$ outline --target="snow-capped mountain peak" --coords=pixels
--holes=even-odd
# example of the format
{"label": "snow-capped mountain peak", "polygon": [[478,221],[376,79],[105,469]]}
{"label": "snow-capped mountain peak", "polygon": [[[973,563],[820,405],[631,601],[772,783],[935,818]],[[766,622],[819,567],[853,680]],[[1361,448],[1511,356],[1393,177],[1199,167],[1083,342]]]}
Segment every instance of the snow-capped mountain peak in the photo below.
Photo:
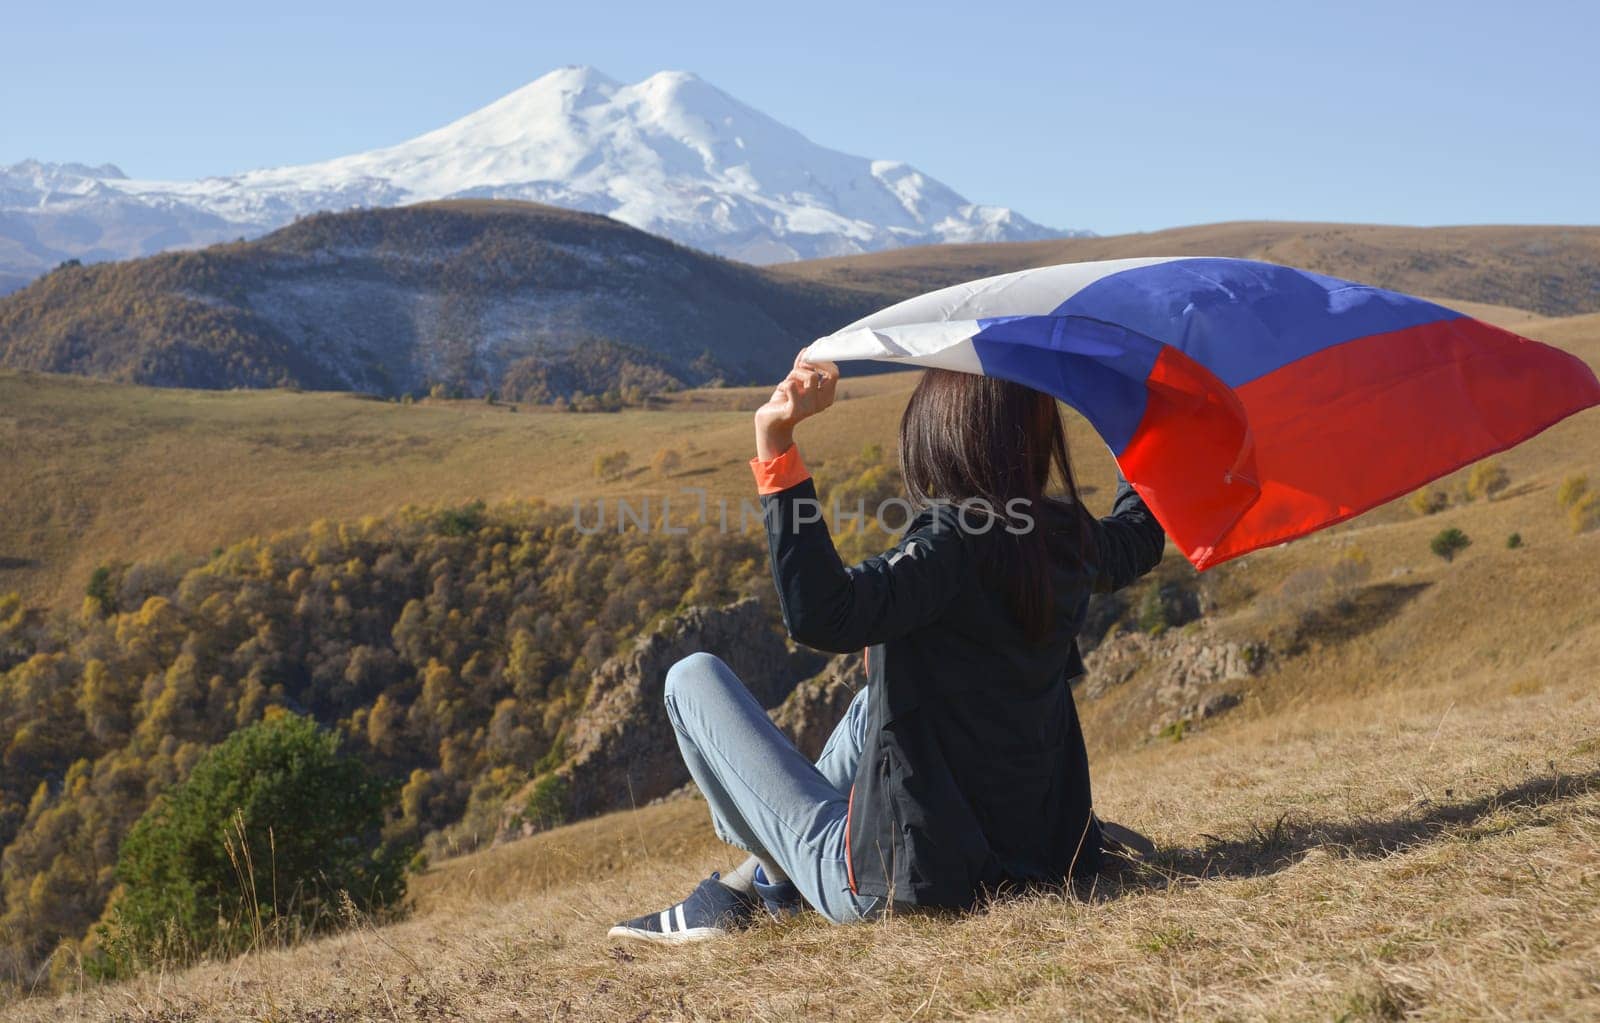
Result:
{"label": "snow-capped mountain peak", "polygon": [[263,233],[308,212],[462,197],[522,199],[596,212],[700,248],[753,262],[772,262],[935,242],[1019,240],[1058,236],[1008,208],[976,205],[906,163],[857,157],[823,147],[689,72],[663,71],[628,85],[590,67],[560,68],[445,126],[392,146],[313,164],[272,168],[190,182],[128,180],[116,168],[30,162],[0,169],[0,212],[47,218],[35,237],[48,238],[51,217],[116,223],[119,246],[74,246],[62,230],[59,254],[100,259]]}

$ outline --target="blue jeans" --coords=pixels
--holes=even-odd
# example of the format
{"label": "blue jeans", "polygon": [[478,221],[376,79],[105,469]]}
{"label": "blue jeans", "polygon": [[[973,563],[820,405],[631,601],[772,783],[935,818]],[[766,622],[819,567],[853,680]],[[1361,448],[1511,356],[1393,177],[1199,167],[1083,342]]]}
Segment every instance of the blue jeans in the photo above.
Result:
{"label": "blue jeans", "polygon": [[855,895],[849,890],[845,850],[845,826],[849,795],[866,736],[866,688],[859,692],[813,765],[776,727],[734,672],[719,657],[698,652],[674,663],[665,680],[665,703],[685,763],[709,805],[716,833],[721,839],[781,868],[797,886],[807,902],[834,924],[877,917],[883,900]]}

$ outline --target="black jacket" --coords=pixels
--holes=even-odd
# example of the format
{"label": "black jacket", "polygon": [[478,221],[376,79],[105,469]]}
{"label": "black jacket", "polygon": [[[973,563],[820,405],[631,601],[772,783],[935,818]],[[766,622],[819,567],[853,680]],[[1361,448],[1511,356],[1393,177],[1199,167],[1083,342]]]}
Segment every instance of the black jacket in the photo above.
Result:
{"label": "black jacket", "polygon": [[[822,517],[810,479],[762,498],[774,577],[787,630],[796,641],[828,652],[868,649],[868,734],[850,798],[845,832],[851,890],[912,905],[969,908],[985,892],[1016,885],[1055,884],[1099,868],[1100,834],[1093,813],[1087,758],[1069,683],[1084,671],[1076,640],[1091,592],[1119,589],[1155,567],[1162,555],[1165,533],[1131,487],[1121,484],[1110,516],[1096,521],[1079,508],[1053,501],[1033,516],[1051,544],[1056,626],[1045,642],[1028,643],[1002,592],[984,583],[980,571],[987,547],[1003,534],[999,527],[966,529],[955,507],[939,506],[919,512],[896,548],[853,567],[843,566]],[[1086,559],[1071,554],[1086,545]]]}

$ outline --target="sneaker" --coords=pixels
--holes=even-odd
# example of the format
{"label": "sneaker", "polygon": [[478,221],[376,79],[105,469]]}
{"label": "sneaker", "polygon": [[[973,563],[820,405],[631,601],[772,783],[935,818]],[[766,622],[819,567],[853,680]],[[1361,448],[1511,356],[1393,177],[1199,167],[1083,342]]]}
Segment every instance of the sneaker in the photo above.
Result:
{"label": "sneaker", "polygon": [[778,920],[799,914],[805,909],[805,902],[800,892],[790,879],[775,883],[768,881],[763,867],[757,866],[754,877],[753,886],[769,914]]}
{"label": "sneaker", "polygon": [[607,936],[664,944],[682,944],[712,939],[746,927],[751,923],[759,903],[755,897],[734,891],[719,882],[720,873],[713,873],[710,878],[702,882],[687,899],[669,908],[626,921],[610,928]]}

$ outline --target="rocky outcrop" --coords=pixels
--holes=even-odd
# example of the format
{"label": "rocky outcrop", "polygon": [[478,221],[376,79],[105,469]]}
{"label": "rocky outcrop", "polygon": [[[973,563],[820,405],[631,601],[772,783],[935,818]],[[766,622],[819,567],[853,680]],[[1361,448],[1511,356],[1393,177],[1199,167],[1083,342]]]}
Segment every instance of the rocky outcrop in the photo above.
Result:
{"label": "rocky outcrop", "polygon": [[1217,716],[1242,702],[1240,682],[1258,673],[1266,661],[1266,648],[1260,644],[1221,640],[1203,620],[1186,628],[1167,631],[1159,635],[1128,631],[1112,634],[1085,658],[1087,672],[1080,696],[1087,700],[1098,699],[1137,678],[1140,690],[1127,696],[1130,703],[1147,703],[1151,735],[1160,734],[1181,722],[1194,722]]}
{"label": "rocky outcrop", "polygon": [[[564,759],[556,769],[531,782],[505,804],[499,838],[529,834],[555,823],[694,794],[694,790],[662,702],[667,671],[681,658],[702,650],[718,655],[742,678],[782,732],[808,757],[816,757],[855,695],[867,682],[862,656],[857,652],[828,659],[789,643],[768,608],[753,598],[718,608],[695,607],[669,619],[603,664],[593,675],[585,704],[563,735]],[[1205,621],[1156,635],[1112,628],[1085,659],[1088,670],[1079,698],[1094,701],[1132,683],[1119,697],[1153,734],[1222,714],[1242,701],[1241,682],[1259,672],[1266,657],[1263,646],[1218,638]]]}
{"label": "rocky outcrop", "polygon": [[[796,680],[813,675],[823,663],[822,655],[792,647],[760,601],[749,599],[718,608],[696,607],[679,614],[636,640],[630,649],[609,659],[594,673],[586,701],[563,737],[566,758],[553,774],[532,782],[507,803],[500,829],[500,838],[529,833],[554,820],[572,820],[650,802],[682,786],[688,779],[663,702],[666,671],[681,658],[702,650],[718,655],[731,666],[765,708],[777,707],[795,688]],[[536,816],[525,812],[535,794],[541,803],[557,802]]]}

